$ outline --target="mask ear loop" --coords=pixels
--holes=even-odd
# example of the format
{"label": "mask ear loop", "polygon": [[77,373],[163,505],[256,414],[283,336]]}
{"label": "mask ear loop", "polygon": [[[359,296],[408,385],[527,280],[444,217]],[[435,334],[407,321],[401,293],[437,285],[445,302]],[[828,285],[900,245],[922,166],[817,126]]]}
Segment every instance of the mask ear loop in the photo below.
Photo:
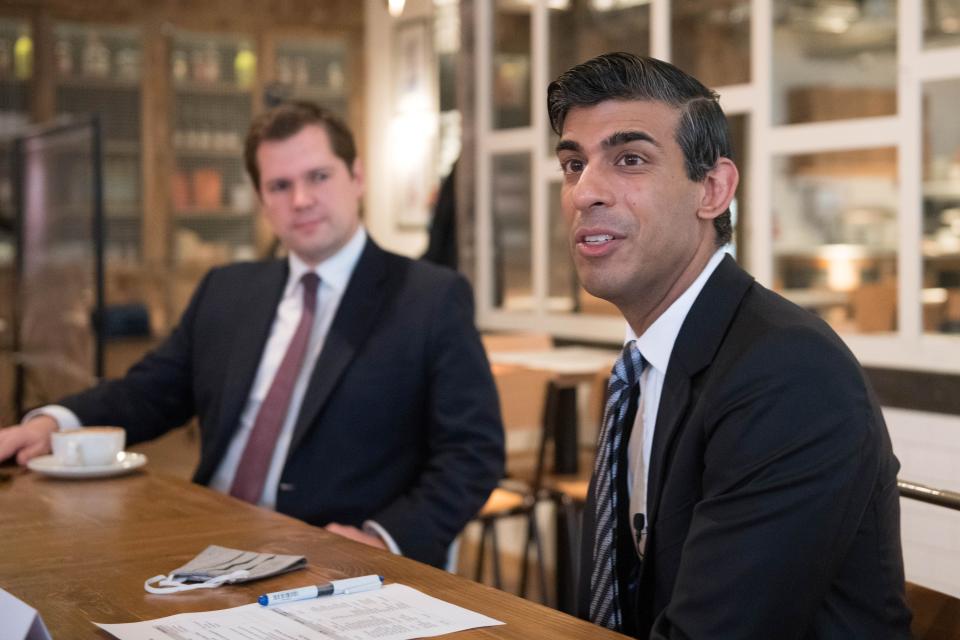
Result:
{"label": "mask ear loop", "polygon": [[[161,574],[148,579],[144,582],[144,589],[149,593],[159,595],[166,595],[183,591],[207,588],[215,588],[227,583],[236,582],[249,577],[250,572],[246,570],[238,570],[231,573],[215,577],[199,583],[186,584],[184,580]],[[156,581],[157,587],[153,585]]]}

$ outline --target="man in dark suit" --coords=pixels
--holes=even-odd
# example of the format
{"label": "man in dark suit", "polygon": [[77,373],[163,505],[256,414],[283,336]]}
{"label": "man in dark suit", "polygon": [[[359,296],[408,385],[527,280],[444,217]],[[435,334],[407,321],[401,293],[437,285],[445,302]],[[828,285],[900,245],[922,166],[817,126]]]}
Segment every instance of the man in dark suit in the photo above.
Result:
{"label": "man in dark suit", "polygon": [[550,121],[560,137],[557,153],[564,176],[562,203],[577,271],[586,290],[617,305],[629,323],[626,347],[613,372],[584,522],[579,606],[582,616],[640,638],[908,638],[910,615],[905,603],[895,459],[881,412],[859,365],[838,337],[822,321],[754,282],[722,249],[731,234],[729,206],[739,180],[717,95],[670,64],[626,54],[606,54],[570,69],[548,87]]}
{"label": "man in dark suit", "polygon": [[153,438],[197,415],[200,424],[201,458],[193,480],[375,546],[382,546],[434,565],[441,565],[451,541],[482,505],[503,471],[503,438],[495,387],[473,320],[472,294],[468,283],[453,271],[387,253],[368,238],[358,216],[364,180],[350,131],[337,117],[307,102],[279,106],[253,121],[246,143],[246,164],[269,224],[289,253],[288,259],[236,264],[212,270],[201,282],[173,335],[118,380],[109,381],[27,416],[22,425],[0,431],[0,460],[16,453],[19,463],[49,451],[52,430],[99,424],[123,425],[131,443]]}

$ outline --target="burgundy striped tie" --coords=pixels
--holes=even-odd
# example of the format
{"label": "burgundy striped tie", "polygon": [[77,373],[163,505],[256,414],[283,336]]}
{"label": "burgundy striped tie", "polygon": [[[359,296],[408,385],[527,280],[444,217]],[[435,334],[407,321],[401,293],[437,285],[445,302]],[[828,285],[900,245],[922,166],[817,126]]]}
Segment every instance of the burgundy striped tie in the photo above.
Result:
{"label": "burgundy striped tie", "polygon": [[261,496],[277,439],[289,408],[290,399],[305,357],[316,312],[317,291],[320,279],[316,273],[308,272],[302,276],[303,292],[303,310],[297,327],[269,390],[261,405],[237,469],[230,492],[232,496],[256,504]]}

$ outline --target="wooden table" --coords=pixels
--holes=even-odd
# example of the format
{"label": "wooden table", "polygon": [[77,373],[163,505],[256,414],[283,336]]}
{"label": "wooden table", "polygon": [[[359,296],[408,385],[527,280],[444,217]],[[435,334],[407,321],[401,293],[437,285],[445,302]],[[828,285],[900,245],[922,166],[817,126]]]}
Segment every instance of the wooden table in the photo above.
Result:
{"label": "wooden table", "polygon": [[[54,639],[111,638],[91,622],[116,623],[153,619],[182,612],[221,609],[254,602],[259,594],[344,577],[376,573],[436,597],[506,622],[503,626],[472,630],[453,635],[458,638],[551,639],[612,639],[625,637],[528,601],[401,557],[355,543],[288,517],[253,506],[193,484],[146,470],[124,477],[99,480],[54,480],[17,468],[4,467],[0,481],[0,586],[39,611]],[[144,592],[143,580],[179,567],[210,544],[243,549],[307,556],[308,569],[247,584],[161,596]]]}

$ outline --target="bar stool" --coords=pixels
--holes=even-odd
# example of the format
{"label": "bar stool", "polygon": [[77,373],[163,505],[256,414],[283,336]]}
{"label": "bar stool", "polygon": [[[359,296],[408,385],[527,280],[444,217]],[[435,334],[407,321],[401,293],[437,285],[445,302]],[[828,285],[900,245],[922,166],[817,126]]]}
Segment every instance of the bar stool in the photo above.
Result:
{"label": "bar stool", "polygon": [[496,487],[475,519],[481,524],[481,531],[478,551],[474,574],[474,580],[482,583],[485,564],[485,557],[488,547],[491,556],[492,578],[492,583],[495,588],[502,589],[502,579],[499,547],[496,524],[501,519],[519,516],[525,516],[532,511],[534,505],[532,497],[529,492],[522,489],[513,489],[502,487]]}

